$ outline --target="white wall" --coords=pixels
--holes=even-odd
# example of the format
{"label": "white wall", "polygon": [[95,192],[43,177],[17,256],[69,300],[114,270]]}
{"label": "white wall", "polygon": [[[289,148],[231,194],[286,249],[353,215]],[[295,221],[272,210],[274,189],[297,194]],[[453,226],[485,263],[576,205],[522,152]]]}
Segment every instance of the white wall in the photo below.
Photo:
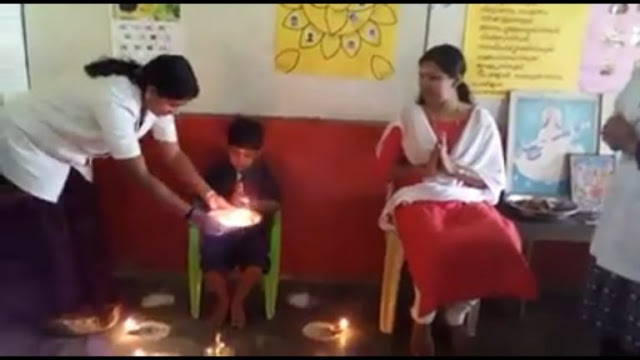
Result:
{"label": "white wall", "polygon": [[[383,82],[338,80],[326,78],[275,74],[272,64],[275,5],[183,4],[183,16],[185,24],[186,54],[192,62],[200,78],[203,93],[186,111],[213,113],[246,113],[260,115],[279,115],[301,117],[319,117],[337,119],[390,120],[401,105],[413,99],[416,91],[416,61],[424,50],[427,4],[402,5],[398,35],[397,75],[393,81]],[[37,87],[67,70],[79,69],[86,63],[110,52],[109,12],[107,4],[25,4],[25,11],[31,86]],[[432,4],[426,45],[431,46],[444,43],[462,46],[466,4]],[[506,122],[508,99],[481,98],[477,100],[492,112],[501,124]],[[614,94],[608,94],[603,97],[602,112],[603,117],[610,115]]]}
{"label": "white wall", "polygon": [[[299,117],[319,117],[337,119],[390,120],[401,106],[415,97],[416,81],[416,63],[423,50],[426,27],[427,4],[401,5],[397,35],[396,74],[392,80],[383,82],[324,78],[317,77],[279,74],[274,71],[272,59],[276,4],[183,4],[182,12],[185,38],[185,54],[191,61],[199,77],[202,90],[201,95],[186,111],[214,113],[243,113],[259,115],[279,115]],[[26,4],[26,24],[32,86],[37,87],[65,71],[78,69],[86,63],[110,52],[110,34],[108,4],[82,4],[70,5],[48,4]]]}
{"label": "white wall", "polygon": [[4,99],[12,96],[13,94],[27,90],[29,85],[28,81],[25,46],[22,8],[21,4],[3,4],[0,4],[0,105],[2,105]]}

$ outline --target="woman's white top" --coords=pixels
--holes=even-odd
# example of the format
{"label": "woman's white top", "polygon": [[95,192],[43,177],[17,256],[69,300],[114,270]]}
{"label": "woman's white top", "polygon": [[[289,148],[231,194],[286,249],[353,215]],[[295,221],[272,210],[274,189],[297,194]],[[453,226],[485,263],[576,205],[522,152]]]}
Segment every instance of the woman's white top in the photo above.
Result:
{"label": "woman's white top", "polygon": [[92,181],[91,159],[97,157],[110,156],[116,159],[128,159],[142,155],[138,139],[151,130],[155,138],[161,141],[177,142],[177,134],[173,115],[158,117],[147,110],[143,120],[141,116],[142,106],[141,90],[123,76],[91,78],[84,74],[78,74],[51,85],[20,95],[0,109],[0,173],[26,192],[45,201],[57,202],[72,166],[81,172],[87,180]]}

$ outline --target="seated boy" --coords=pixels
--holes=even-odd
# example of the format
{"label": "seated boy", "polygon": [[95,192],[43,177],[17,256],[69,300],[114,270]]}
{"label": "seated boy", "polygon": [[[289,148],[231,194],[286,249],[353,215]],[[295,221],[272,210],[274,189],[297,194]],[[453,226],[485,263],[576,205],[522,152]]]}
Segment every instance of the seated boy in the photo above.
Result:
{"label": "seated boy", "polygon": [[[214,166],[206,179],[214,191],[221,195],[234,206],[248,206],[261,213],[263,217],[262,221],[253,227],[237,230],[218,236],[205,235],[202,242],[201,259],[207,287],[216,296],[216,303],[211,318],[213,325],[217,327],[223,324],[229,311],[232,326],[242,328],[246,322],[244,308],[244,301],[252,288],[257,284],[268,267],[269,235],[273,214],[279,207],[279,189],[268,168],[260,156],[263,143],[264,130],[260,123],[252,119],[238,116],[229,127],[227,137],[228,157]],[[230,272],[238,267],[241,271],[241,276],[235,291],[229,292],[227,279]]]}

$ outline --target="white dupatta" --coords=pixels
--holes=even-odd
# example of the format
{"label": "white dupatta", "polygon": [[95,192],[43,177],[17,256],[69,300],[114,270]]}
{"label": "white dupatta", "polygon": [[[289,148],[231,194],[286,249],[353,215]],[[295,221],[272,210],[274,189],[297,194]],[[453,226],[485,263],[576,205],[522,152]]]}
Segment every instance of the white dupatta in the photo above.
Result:
{"label": "white dupatta", "polygon": [[[505,187],[506,178],[502,144],[497,126],[494,119],[488,111],[475,106],[458,142],[451,150],[450,157],[455,163],[474,170],[487,186],[485,189],[473,188],[452,177],[442,174],[426,178],[420,183],[400,188],[394,193],[390,193],[379,219],[379,226],[386,231],[394,230],[392,215],[396,206],[419,201],[444,201],[485,202],[495,205]],[[405,156],[410,163],[416,165],[426,163],[437,142],[436,136],[422,108],[414,104],[404,110],[399,119],[391,123],[384,132],[375,153],[379,156],[384,139],[393,128],[398,127],[402,132],[402,145]]]}

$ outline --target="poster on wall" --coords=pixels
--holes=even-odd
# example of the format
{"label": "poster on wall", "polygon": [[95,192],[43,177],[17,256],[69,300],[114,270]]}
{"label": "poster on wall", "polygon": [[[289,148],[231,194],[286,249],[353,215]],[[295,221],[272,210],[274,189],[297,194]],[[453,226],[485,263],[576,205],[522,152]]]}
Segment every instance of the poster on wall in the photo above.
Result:
{"label": "poster on wall", "polygon": [[597,154],[600,129],[599,96],[586,94],[530,92],[515,91],[510,94],[507,146],[507,192],[511,194],[562,197],[569,198],[570,192],[568,154]]}
{"label": "poster on wall", "polygon": [[571,199],[582,211],[591,212],[600,212],[604,204],[605,197],[608,186],[615,169],[616,159],[614,155],[580,154],[570,154]]}
{"label": "poster on wall", "polygon": [[136,60],[141,63],[145,63],[154,57],[161,54],[180,54],[183,50],[183,43],[181,23],[181,4],[113,4],[111,8],[112,49],[114,56]]}
{"label": "poster on wall", "polygon": [[274,64],[277,71],[282,73],[331,76],[349,78],[371,79],[380,81],[390,79],[394,74],[394,68],[399,5],[395,4],[279,4],[277,7]]}
{"label": "poster on wall", "polygon": [[22,17],[22,9],[21,4],[0,4],[0,60],[0,98],[0,102],[3,98],[8,97],[12,94],[28,90],[28,82],[25,41]]}
{"label": "poster on wall", "polygon": [[640,54],[640,9],[637,4],[591,4],[589,17],[583,49],[579,84],[582,91],[593,93],[603,93],[620,91],[631,76],[635,62]]}
{"label": "poster on wall", "polygon": [[464,38],[464,52],[467,58],[468,66],[466,80],[474,92],[490,96],[505,96],[508,91],[520,89],[545,90],[575,90],[577,82],[584,32],[589,8],[587,4],[468,4]]}

